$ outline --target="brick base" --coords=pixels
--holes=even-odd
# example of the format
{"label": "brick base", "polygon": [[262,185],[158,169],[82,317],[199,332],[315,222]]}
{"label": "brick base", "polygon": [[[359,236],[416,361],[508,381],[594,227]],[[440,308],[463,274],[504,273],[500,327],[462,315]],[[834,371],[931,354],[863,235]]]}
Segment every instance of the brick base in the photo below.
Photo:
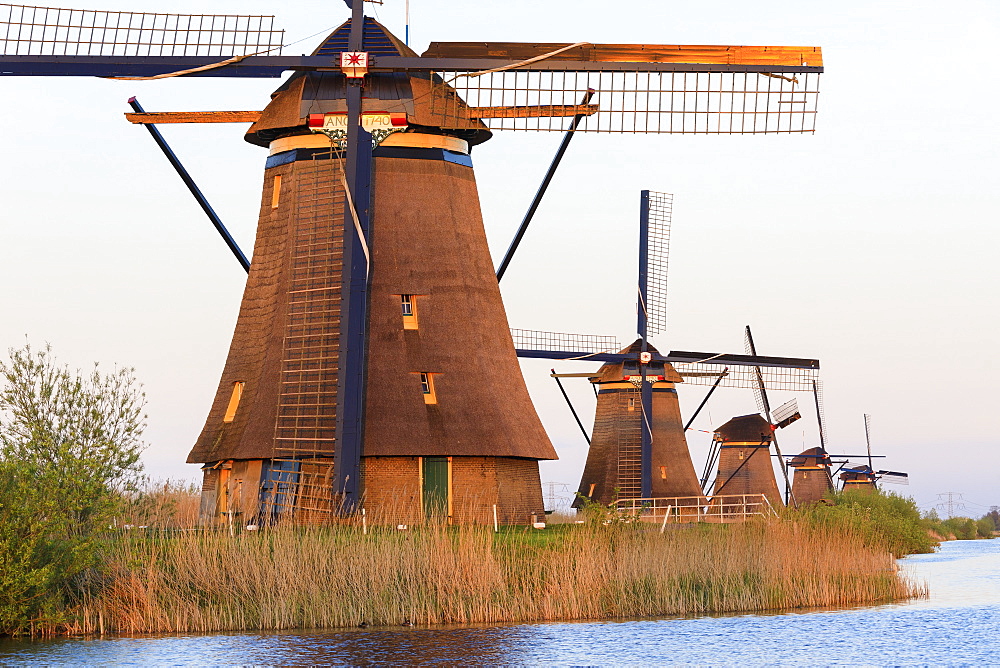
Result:
{"label": "brick base", "polygon": [[[545,519],[537,460],[495,457],[452,457],[451,462],[451,487],[450,522],[457,524],[491,524],[493,520],[493,506],[497,505],[498,522],[507,525],[529,524],[534,513],[539,522]],[[364,505],[370,523],[419,525],[425,521],[422,503],[422,486],[419,457],[363,457],[362,464],[364,487]]]}

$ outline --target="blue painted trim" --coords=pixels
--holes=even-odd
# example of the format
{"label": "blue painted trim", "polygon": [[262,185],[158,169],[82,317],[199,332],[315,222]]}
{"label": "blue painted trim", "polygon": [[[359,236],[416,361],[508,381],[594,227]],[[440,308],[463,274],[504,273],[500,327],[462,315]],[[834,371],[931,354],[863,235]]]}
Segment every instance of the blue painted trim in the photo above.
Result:
{"label": "blue painted trim", "polygon": [[[394,158],[428,160],[438,160],[469,167],[473,167],[471,159],[468,155],[444,149],[430,148],[386,147],[379,147],[374,150],[373,156],[377,158]],[[341,151],[332,151],[328,148],[296,148],[268,156],[265,165],[265,169],[292,163],[296,161],[311,160],[318,156],[325,154],[335,157],[341,157]]]}
{"label": "blue painted trim", "polygon": [[377,158],[393,158],[427,160],[438,160],[469,167],[473,166],[470,156],[465,154],[444,149],[436,148],[390,147],[377,147],[372,154]]}
{"label": "blue painted trim", "polygon": [[[625,391],[631,392],[638,388],[611,388],[609,389],[602,389],[598,391],[598,394],[608,394],[617,393]],[[650,389],[654,393],[668,393],[677,394],[676,388],[654,388],[656,387]]]}
{"label": "blue painted trim", "polygon": [[326,154],[331,158],[336,157],[342,157],[342,151],[332,151],[328,148],[298,148],[274,154],[267,157],[265,168],[266,169],[292,163],[296,161],[311,160],[319,155]]}

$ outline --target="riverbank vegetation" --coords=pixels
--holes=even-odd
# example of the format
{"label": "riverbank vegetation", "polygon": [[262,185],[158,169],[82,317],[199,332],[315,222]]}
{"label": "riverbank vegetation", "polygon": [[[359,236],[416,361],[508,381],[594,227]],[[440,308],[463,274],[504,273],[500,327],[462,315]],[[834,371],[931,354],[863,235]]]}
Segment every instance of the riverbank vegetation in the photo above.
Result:
{"label": "riverbank vegetation", "polygon": [[7,634],[191,632],[411,624],[482,623],[752,612],[777,609],[875,604],[924,594],[923,586],[905,579],[892,556],[931,549],[911,501],[891,497],[839,495],[834,504],[743,523],[668,526],[609,519],[601,513],[584,523],[535,529],[432,525],[401,530],[350,524],[322,527],[276,526],[237,532],[195,528],[198,490],[186,484],[147,482],[139,469],[144,397],[130,370],[73,372],[55,363],[49,351],[24,347],[0,368],[0,631]]}
{"label": "riverbank vegetation", "polygon": [[949,540],[967,540],[992,538],[1000,536],[1000,511],[994,509],[977,519],[959,516],[941,519],[934,509],[922,515],[922,523],[933,538],[940,541]]}
{"label": "riverbank vegetation", "polygon": [[747,612],[771,609],[880,603],[922,594],[923,589],[900,575],[890,554],[865,544],[866,539],[851,526],[776,520],[740,524],[687,527],[663,532],[648,524],[566,525],[541,532],[519,528],[494,534],[491,528],[434,526],[404,531],[336,527],[301,529],[283,527],[231,536],[227,532],[127,535],[110,546],[100,588],[78,600],[76,632],[175,632],[414,624],[481,623]]}
{"label": "riverbank vegetation", "polygon": [[47,632],[73,623],[73,593],[99,570],[110,541],[108,527],[128,499],[133,499],[141,481],[140,459],[145,399],[131,369],[118,369],[105,374],[96,367],[88,373],[72,370],[55,362],[49,348],[33,349],[27,345],[23,349],[10,351],[10,361],[0,364],[0,633]]}

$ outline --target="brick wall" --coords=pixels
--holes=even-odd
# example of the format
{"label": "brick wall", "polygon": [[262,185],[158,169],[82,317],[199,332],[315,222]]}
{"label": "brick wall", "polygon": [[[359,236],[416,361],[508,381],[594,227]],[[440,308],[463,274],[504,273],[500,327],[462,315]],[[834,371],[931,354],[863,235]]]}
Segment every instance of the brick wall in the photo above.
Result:
{"label": "brick wall", "polygon": [[[503,524],[528,524],[533,513],[542,521],[544,512],[537,460],[485,457],[452,457],[451,469],[452,522],[456,524],[491,524],[493,520],[492,509],[495,503],[498,507],[498,519]],[[364,457],[362,461],[364,480],[364,505],[370,522],[376,524],[417,524],[424,522],[421,489],[419,457]]]}

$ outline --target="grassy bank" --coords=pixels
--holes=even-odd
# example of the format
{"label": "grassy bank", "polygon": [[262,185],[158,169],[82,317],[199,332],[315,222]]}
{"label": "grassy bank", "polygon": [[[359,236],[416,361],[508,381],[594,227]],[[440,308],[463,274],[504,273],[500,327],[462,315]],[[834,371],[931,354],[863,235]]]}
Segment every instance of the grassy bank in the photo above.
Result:
{"label": "grassy bank", "polygon": [[809,521],[773,521],[724,526],[702,526],[659,533],[647,526],[573,526],[533,533],[520,530],[497,534],[483,528],[429,528],[403,532],[375,531],[363,536],[356,528],[282,529],[236,535],[194,532],[174,535],[125,537],[111,544],[100,585],[80,603],[73,631],[135,633],[344,627],[364,622],[375,625],[512,622],[760,611],[767,609],[878,603],[923,594],[922,588],[901,578],[889,553],[870,547],[851,526],[821,527]]}

